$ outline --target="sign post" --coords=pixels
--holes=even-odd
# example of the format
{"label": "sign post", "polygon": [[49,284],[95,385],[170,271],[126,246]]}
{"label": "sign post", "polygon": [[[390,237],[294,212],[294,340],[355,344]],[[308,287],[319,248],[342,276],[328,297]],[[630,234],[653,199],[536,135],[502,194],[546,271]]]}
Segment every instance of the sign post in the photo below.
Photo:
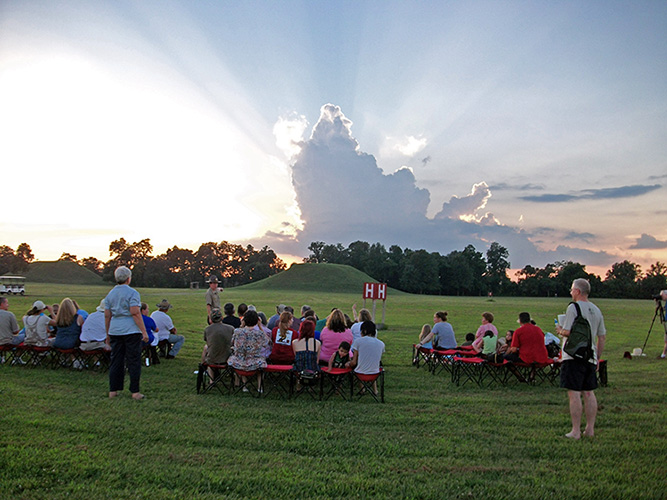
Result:
{"label": "sign post", "polygon": [[363,290],[364,308],[366,304],[366,299],[370,299],[373,301],[372,314],[373,320],[375,323],[376,309],[376,300],[382,300],[383,304],[382,317],[382,325],[385,321],[387,290],[387,285],[383,283],[375,283],[365,282]]}

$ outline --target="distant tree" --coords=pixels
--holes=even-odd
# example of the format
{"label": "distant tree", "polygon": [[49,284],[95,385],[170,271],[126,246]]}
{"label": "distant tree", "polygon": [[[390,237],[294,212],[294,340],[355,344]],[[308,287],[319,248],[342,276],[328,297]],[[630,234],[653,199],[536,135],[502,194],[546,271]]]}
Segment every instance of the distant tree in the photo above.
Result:
{"label": "distant tree", "polygon": [[98,259],[94,257],[88,257],[78,261],[79,265],[101,276],[104,268],[104,263]]}
{"label": "distant tree", "polygon": [[26,243],[20,243],[15,253],[18,258],[22,260],[27,264],[31,263],[35,258],[30,246]]}
{"label": "distant tree", "polygon": [[77,256],[66,252],[63,252],[58,260],[61,261],[77,262]]}
{"label": "distant tree", "polygon": [[494,295],[499,294],[509,285],[510,281],[506,271],[510,268],[510,262],[508,261],[509,251],[497,242],[493,242],[487,251],[486,256],[486,270],[484,277],[488,288]]}
{"label": "distant tree", "polygon": [[641,279],[640,282],[640,297],[645,298],[651,297],[657,294],[662,290],[667,289],[667,265],[658,261],[656,263],[652,264]]}
{"label": "distant tree", "polygon": [[322,258],[321,262],[331,263],[336,264],[346,264],[348,261],[348,253],[346,249],[339,243],[335,245],[329,244],[323,246],[321,257]]}
{"label": "distant tree", "polygon": [[349,244],[347,250],[347,264],[361,271],[365,270],[367,265],[370,249],[370,244],[363,241],[356,241]]}
{"label": "distant tree", "polygon": [[409,254],[406,259],[403,269],[401,280],[401,288],[406,291],[413,293],[428,294],[436,294],[439,292],[438,269],[438,262],[437,255],[431,254],[424,250],[418,250]]}
{"label": "distant tree", "polygon": [[310,243],[307,249],[311,252],[308,257],[304,258],[304,262],[309,263],[318,263],[323,262],[322,257],[322,251],[325,245],[325,243],[321,241],[315,241]]}
{"label": "distant tree", "polygon": [[13,249],[6,245],[0,245],[0,274],[15,273],[19,272],[18,268],[20,267],[18,260]]}
{"label": "distant tree", "polygon": [[604,281],[604,290],[606,296],[614,298],[638,298],[640,289],[638,281],[641,275],[641,267],[637,264],[626,260],[622,262],[613,264],[610,270],[608,270]]}

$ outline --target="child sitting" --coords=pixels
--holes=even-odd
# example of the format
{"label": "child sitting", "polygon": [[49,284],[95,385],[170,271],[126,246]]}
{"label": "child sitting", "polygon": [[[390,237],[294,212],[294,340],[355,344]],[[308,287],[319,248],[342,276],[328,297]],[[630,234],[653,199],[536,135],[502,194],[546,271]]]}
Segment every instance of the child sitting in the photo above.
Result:
{"label": "child sitting", "polygon": [[342,341],[339,346],[337,350],[332,354],[329,360],[328,369],[330,370],[333,368],[345,368],[349,367],[350,356],[349,355],[350,349],[351,347],[349,342]]}
{"label": "child sitting", "polygon": [[471,333],[467,333],[465,337],[465,342],[462,343],[461,346],[471,346],[475,340],[475,334]]}

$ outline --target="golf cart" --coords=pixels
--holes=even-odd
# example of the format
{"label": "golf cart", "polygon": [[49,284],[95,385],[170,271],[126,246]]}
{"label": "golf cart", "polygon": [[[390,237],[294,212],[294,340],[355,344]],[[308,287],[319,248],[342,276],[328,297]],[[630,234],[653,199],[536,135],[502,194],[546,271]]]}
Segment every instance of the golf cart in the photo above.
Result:
{"label": "golf cart", "polygon": [[19,276],[0,276],[0,294],[8,294],[25,295],[25,277]]}

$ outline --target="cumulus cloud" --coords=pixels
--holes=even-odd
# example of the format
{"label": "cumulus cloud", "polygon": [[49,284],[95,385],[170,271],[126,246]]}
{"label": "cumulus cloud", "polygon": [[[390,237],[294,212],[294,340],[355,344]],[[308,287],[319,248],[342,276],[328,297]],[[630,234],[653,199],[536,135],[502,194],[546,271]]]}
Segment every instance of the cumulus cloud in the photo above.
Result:
{"label": "cumulus cloud", "polygon": [[460,198],[454,195],[450,198],[449,202],[443,203],[442,209],[435,217],[435,219],[458,218],[465,221],[474,222],[480,221],[480,217],[476,216],[477,212],[485,208],[488,200],[492,195],[486,183],[482,182],[473,185],[471,192],[466,196]]}
{"label": "cumulus cloud", "polygon": [[304,115],[292,115],[290,116],[280,117],[273,128],[273,133],[276,139],[276,146],[285,154],[288,159],[292,158],[300,152],[305,130],[307,129],[308,123]]}
{"label": "cumulus cloud", "polygon": [[548,194],[523,196],[519,198],[525,201],[547,203],[556,203],[577,200],[604,199],[608,199],[629,198],[641,196],[650,192],[662,188],[661,184],[653,185],[635,185],[612,188],[594,189],[590,189],[582,190],[567,194]]}
{"label": "cumulus cloud", "polygon": [[667,248],[667,241],[661,241],[652,236],[648,234],[642,234],[641,237],[637,238],[635,244],[629,247],[632,249],[663,249]]}
{"label": "cumulus cloud", "polygon": [[[404,167],[386,175],[378,165],[374,156],[363,152],[352,133],[353,122],[346,117],[338,106],[328,104],[322,107],[319,119],[313,128],[310,138],[299,143],[300,150],[292,162],[292,180],[303,223],[301,228],[289,227],[277,233],[266,234],[262,240],[263,244],[270,244],[277,252],[295,255],[307,253],[307,247],[313,240],[346,245],[353,241],[358,240],[439,252],[445,254],[472,244],[483,253],[491,242],[497,241],[508,249],[514,267],[522,267],[527,264],[544,265],[555,260],[585,257],[585,262],[592,265],[613,263],[614,257],[602,252],[594,252],[567,247],[559,247],[558,251],[544,252],[539,250],[524,230],[502,224],[490,213],[483,213],[492,192],[485,182],[476,183],[465,196],[453,196],[443,204],[441,211],[432,219],[426,215],[431,196],[428,190],[417,187],[415,177],[410,169]],[[294,238],[287,236],[291,230],[297,230]]]}
{"label": "cumulus cloud", "polygon": [[421,151],[426,147],[427,143],[427,138],[417,138],[413,136],[408,136],[404,138],[399,140],[394,139],[390,139],[390,141],[395,141],[393,149],[399,152],[405,156],[411,157]]}

